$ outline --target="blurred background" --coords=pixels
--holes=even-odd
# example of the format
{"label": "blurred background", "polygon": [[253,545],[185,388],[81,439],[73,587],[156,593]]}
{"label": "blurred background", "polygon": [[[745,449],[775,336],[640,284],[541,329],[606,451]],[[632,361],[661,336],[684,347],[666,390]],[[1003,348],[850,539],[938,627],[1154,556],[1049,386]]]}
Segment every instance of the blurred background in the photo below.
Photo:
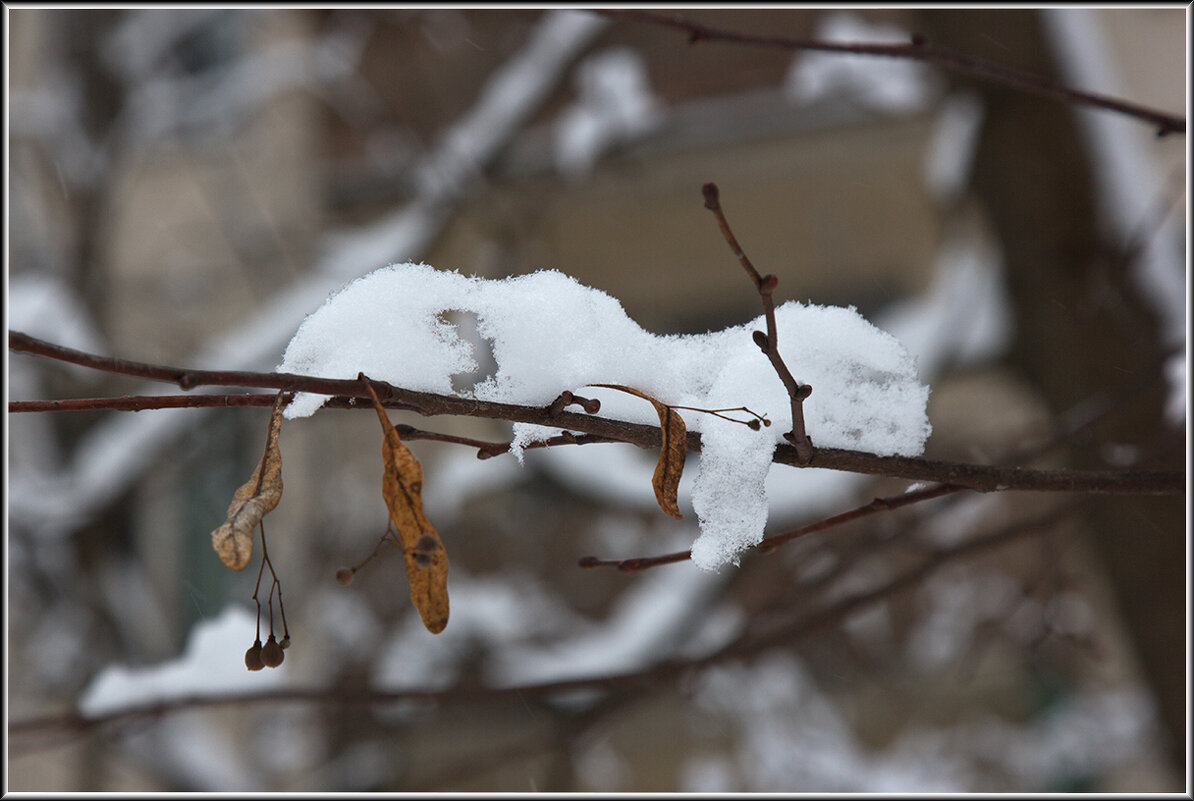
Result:
{"label": "blurred background", "polygon": [[[416,261],[493,279],[553,267],[620,299],[630,316],[653,333],[700,333],[753,319],[759,302],[702,204],[700,185],[714,180],[739,240],[759,270],[779,275],[778,299],[853,306],[916,352],[931,397],[929,458],[1095,469],[1185,469],[1186,139],[1118,114],[1087,110],[907,61],[704,41],[642,20],[562,10],[9,10],[8,328],[100,354],[185,367],[272,370],[302,318],[348,280],[391,262]],[[684,562],[634,574],[577,567],[578,557],[626,558],[686,549],[697,534],[685,479],[681,522],[660,514],[649,486],[655,454],[624,445],[561,447],[480,461],[469,447],[412,442],[425,471],[425,503],[451,557],[452,622],[441,636],[426,633],[408,599],[399,554],[384,551],[345,588],[335,569],[362,562],[385,530],[375,418],[332,408],[282,427],[285,497],[268,519],[272,560],[284,586],[291,646],[280,669],[249,674],[241,657],[254,638],[253,572],[228,573],[211,550],[210,533],[261,455],[266,410],[235,408],[8,415],[8,789],[19,791],[380,791],[995,792],[1188,790],[1185,497],[961,494],[827,530],[710,575]],[[915,32],[946,48],[1184,116],[1185,9],[935,10],[682,10],[681,18],[749,34],[903,43]],[[908,482],[776,467],[769,481],[771,535],[907,489]],[[9,400],[169,392],[173,389],[9,353]],[[488,439],[510,437],[508,423],[390,413],[393,422]],[[209,703],[258,692],[289,693],[280,701]],[[553,682],[610,677],[567,692]],[[1004,530],[999,546],[966,547]]]}

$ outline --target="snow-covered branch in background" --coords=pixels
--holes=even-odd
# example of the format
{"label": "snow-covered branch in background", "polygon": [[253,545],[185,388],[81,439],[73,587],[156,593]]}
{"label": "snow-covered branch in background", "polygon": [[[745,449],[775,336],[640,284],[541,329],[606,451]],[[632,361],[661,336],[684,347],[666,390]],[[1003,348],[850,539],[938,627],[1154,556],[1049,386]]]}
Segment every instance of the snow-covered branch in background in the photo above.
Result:
{"label": "snow-covered branch in background", "polygon": [[591,56],[579,65],[576,72],[578,98],[574,105],[562,112],[556,124],[555,135],[556,164],[561,172],[570,177],[579,177],[588,173],[601,155],[610,148],[635,139],[657,128],[663,120],[660,101],[650,90],[646,67],[641,57],[630,48],[615,48]]}
{"label": "snow-covered branch in background", "polygon": [[690,42],[711,41],[795,51],[804,50],[858,55],[921,62],[981,80],[1007,86],[1019,91],[1064,102],[1110,111],[1155,125],[1159,135],[1186,132],[1186,121],[1184,117],[1125,101],[1110,95],[1081,90],[1047,81],[1033,74],[950,50],[926,41],[922,36],[914,36],[906,43],[843,42],[735,32],[686,20],[678,15],[638,9],[605,9],[598,12],[608,16],[672,28],[687,34]]}
{"label": "snow-covered branch in background", "polygon": [[[450,129],[427,159],[422,192],[401,209],[367,226],[327,236],[326,249],[312,274],[281,290],[242,327],[227,333],[206,346],[193,360],[197,365],[219,365],[229,369],[259,367],[274,362],[301,319],[348,279],[380,264],[417,257],[448,218],[457,196],[467,180],[477,175],[542,102],[562,72],[608,22],[600,17],[575,11],[546,11],[525,48],[491,76],[475,106]],[[183,415],[116,415],[89,430],[53,483],[24,484],[19,492],[10,493],[10,520],[46,535],[66,535],[130,486],[179,435],[203,422],[206,410],[194,409]]]}
{"label": "snow-covered branch in background", "polygon": [[[930,102],[939,82],[927,65],[910,60],[897,60],[878,70],[865,56],[826,52],[805,52],[795,56],[786,78],[785,88],[789,98],[798,105],[810,104],[832,98],[891,115],[914,113],[923,110]],[[907,44],[911,35],[894,25],[870,23],[857,15],[842,10],[819,16],[815,35],[819,40],[837,42],[865,42]]]}

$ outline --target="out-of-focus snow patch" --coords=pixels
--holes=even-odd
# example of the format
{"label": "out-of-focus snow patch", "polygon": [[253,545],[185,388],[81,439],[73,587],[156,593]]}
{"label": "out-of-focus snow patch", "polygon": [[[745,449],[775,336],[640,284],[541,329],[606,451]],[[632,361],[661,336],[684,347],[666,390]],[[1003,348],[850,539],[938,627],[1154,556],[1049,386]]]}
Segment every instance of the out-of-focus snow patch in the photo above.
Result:
{"label": "out-of-focus snow patch", "polygon": [[[652,425],[659,421],[653,405],[626,393],[590,386],[598,382],[631,386],[669,404],[712,409],[746,406],[769,417],[773,424],[756,431],[713,415],[684,411],[687,427],[702,433],[703,445],[692,500],[702,526],[693,562],[713,570],[762,537],[767,515],[765,484],[774,448],[791,428],[790,405],[782,383],[750,334],[765,327],[764,319],[702,335],[656,336],[629,319],[618,300],[552,270],[500,280],[480,279],[419,264],[402,264],[381,269],[351,283],[305,319],[286,350],[279,371],[352,380],[360,373],[409,389],[522,405],[547,406],[564,390],[582,390],[602,401],[601,415]],[[796,378],[814,388],[804,407],[807,430],[818,446],[860,449],[882,455],[919,455],[930,431],[925,411],[929,389],[918,382],[916,362],[896,339],[867,322],[853,309],[788,302],[775,310],[780,350]],[[497,370],[466,394],[454,391],[452,377],[477,370],[473,347],[446,317],[451,310],[476,315],[478,333],[491,342]],[[300,392],[284,413],[289,419],[311,415],[326,401],[326,396]],[[551,435],[552,427],[515,427],[516,447]]]}
{"label": "out-of-focus snow patch", "polygon": [[[931,83],[932,74],[925,65],[911,60],[834,52],[809,51],[797,54],[786,77],[785,88],[789,97],[797,104],[809,104],[829,98],[841,98],[883,113],[904,114],[919,111],[929,103],[935,91]],[[876,44],[905,44],[911,41],[910,35],[892,24],[872,24],[850,12],[836,11],[820,17],[815,34],[816,39],[834,42]]]}
{"label": "out-of-focus snow patch", "polygon": [[91,682],[79,700],[79,712],[86,716],[98,716],[125,708],[192,696],[223,695],[239,691],[249,693],[282,686],[286,681],[285,666],[252,673],[246,669],[242,655],[252,644],[256,635],[255,617],[241,607],[228,607],[219,617],[199,621],[192,629],[182,655],[176,659],[145,667],[112,666],[101,671]]}
{"label": "out-of-focus snow patch", "polygon": [[260,792],[266,789],[259,770],[246,753],[230,741],[226,731],[220,726],[207,719],[191,715],[172,715],[162,723],[162,728],[146,734],[142,743],[150,760],[159,764],[172,776],[177,777],[183,785],[201,792],[222,792],[231,793]]}
{"label": "out-of-focus snow patch", "polygon": [[1170,388],[1166,401],[1164,413],[1166,422],[1172,426],[1179,426],[1185,422],[1186,418],[1187,394],[1187,355],[1184,348],[1182,352],[1171,355],[1166,361],[1164,369]]}
{"label": "out-of-focus snow patch", "polygon": [[646,68],[640,56],[629,48],[619,47],[590,56],[578,66],[576,76],[577,102],[562,112],[556,125],[555,138],[556,162],[559,170],[567,176],[576,177],[589,172],[599,157],[611,147],[640,136],[654,129],[662,119],[659,100],[651,92]]}
{"label": "out-of-focus snow patch", "polygon": [[956,92],[947,97],[936,116],[925,156],[923,171],[924,182],[932,195],[942,202],[948,203],[957,200],[967,188],[970,170],[984,113],[982,102],[977,92]]}
{"label": "out-of-focus snow patch", "polygon": [[608,20],[598,15],[571,9],[556,9],[544,13],[537,25],[530,45],[486,81],[482,100],[462,120],[446,131],[438,146],[437,158],[431,159],[419,173],[417,180],[421,193],[430,196],[454,196],[510,136],[532,108],[552,90],[561,69],[608,24]]}
{"label": "out-of-focus snow patch", "polygon": [[496,654],[489,671],[494,685],[509,686],[617,673],[642,667],[684,643],[674,642],[678,622],[698,609],[721,582],[716,576],[702,571],[664,569],[645,573],[619,597],[615,608],[601,625],[588,627],[572,637],[560,637],[547,646],[527,642],[512,643]]}
{"label": "out-of-focus snow patch", "polygon": [[579,785],[604,793],[616,792],[633,776],[633,772],[627,762],[612,745],[609,739],[605,737],[593,743],[573,756],[573,762]]}
{"label": "out-of-focus snow patch", "polygon": [[698,754],[688,758],[680,767],[679,792],[698,794],[730,794],[739,788],[733,765],[730,761],[717,754]]}
{"label": "out-of-focus snow patch", "polygon": [[974,647],[974,636],[979,627],[986,623],[1004,623],[1021,589],[1010,577],[998,572],[976,572],[962,565],[952,569],[944,569],[929,579],[919,591],[919,597],[926,608],[908,636],[906,657],[913,666],[925,671],[939,670]]}
{"label": "out-of-focus snow patch", "polygon": [[[11,277],[8,288],[8,329],[18,331],[68,347],[91,352],[103,349],[104,340],[94,325],[86,308],[73,289],[55,277],[42,273],[26,273]],[[93,379],[100,375],[95,371],[79,366],[67,364],[65,368],[76,372],[79,378]],[[24,361],[10,359],[10,365],[24,365]]]}
{"label": "out-of-focus snow patch", "polygon": [[1147,696],[1132,686],[1108,690],[1078,690],[1043,715],[1021,724],[989,719],[936,727],[907,726],[890,745],[880,750],[865,747],[831,698],[821,691],[794,655],[771,653],[750,666],[717,667],[703,672],[695,695],[698,705],[731,721],[740,736],[735,768],[723,764],[706,776],[695,761],[684,767],[690,782],[728,784],[732,776],[741,777],[739,785],[707,788],[740,792],[959,792],[980,790],[996,775],[1011,792],[1040,792],[1077,776],[1098,776],[1109,768],[1135,760],[1155,731],[1155,713]]}
{"label": "out-of-focus snow patch", "polygon": [[472,577],[453,567],[451,624],[441,634],[429,639],[422,623],[413,611],[399,626],[398,632],[388,642],[375,672],[375,685],[389,689],[448,687],[455,680],[465,655],[491,649],[502,655],[518,647],[518,643],[574,629],[584,624],[560,600],[529,576]]}
{"label": "out-of-focus snow patch", "polygon": [[458,449],[444,452],[434,469],[434,481],[424,482],[422,499],[428,516],[439,526],[449,525],[457,519],[461,510],[469,500],[479,495],[500,491],[526,479],[525,474],[516,467],[514,463],[504,458],[478,459],[472,450]]}
{"label": "out-of-focus snow patch", "polygon": [[883,329],[892,332],[917,358],[922,376],[934,376],[948,365],[974,364],[995,357],[1007,346],[1012,330],[1011,306],[1004,286],[1002,257],[995,242],[974,223],[963,220],[947,235],[936,256],[932,283],[923,295],[891,305],[876,317]]}
{"label": "out-of-focus snow patch", "polygon": [[1001,720],[991,719],[960,725],[948,734],[951,741],[966,754],[975,766],[994,762],[1015,779],[1017,786],[1010,791],[1039,791],[1077,777],[1099,776],[1119,765],[1129,764],[1139,756],[1157,734],[1154,703],[1141,688],[1129,684],[1101,691],[1083,690],[1069,697],[1048,713],[1024,725],[1015,725]]}

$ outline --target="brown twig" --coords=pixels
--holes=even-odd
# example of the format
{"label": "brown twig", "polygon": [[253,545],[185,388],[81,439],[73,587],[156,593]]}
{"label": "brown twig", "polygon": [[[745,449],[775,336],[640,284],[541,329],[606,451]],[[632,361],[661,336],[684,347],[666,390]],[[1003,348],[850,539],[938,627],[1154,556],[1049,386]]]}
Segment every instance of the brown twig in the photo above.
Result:
{"label": "brown twig", "polygon": [[[936,485],[900,495],[874,499],[869,503],[821,520],[765,538],[757,544],[745,549],[760,552],[766,552],[797,538],[860,519],[882,511],[888,511],[962,491],[963,487],[948,485]],[[636,572],[658,566],[686,561],[691,558],[691,551],[679,551],[652,557],[640,557],[617,560],[602,560],[592,556],[582,557],[578,562],[579,566],[585,568],[612,566],[624,572]]]}
{"label": "brown twig", "polygon": [[608,16],[674,28],[687,33],[690,42],[711,41],[793,50],[805,50],[908,59],[929,64],[988,82],[1006,85],[1031,94],[1080,105],[1095,107],[1129,116],[1156,126],[1158,136],[1186,132],[1186,118],[1106,95],[1072,88],[1048,81],[1034,74],[953,51],[925,41],[923,37],[913,36],[907,44],[877,44],[832,42],[775,36],[747,34],[722,30],[683,19],[677,15],[644,10],[611,10],[597,11]]}
{"label": "brown twig", "polygon": [[[951,484],[984,492],[1021,490],[1121,494],[1179,494],[1185,491],[1185,472],[1048,470],[968,464],[818,447],[807,465],[799,460],[792,445],[782,444],[776,447],[773,462],[795,466],[809,466],[919,481]],[[206,386],[238,386],[345,396],[348,407],[365,398],[360,380],[331,379],[283,373],[193,370],[102,357],[54,344],[14,331],[9,332],[9,349],[110,372],[121,373],[193,387]],[[487,401],[408,390],[373,380],[383,406],[413,411],[426,416],[445,415],[481,417],[570,429],[599,438],[651,448],[659,447],[663,438],[657,426],[565,411],[553,416],[548,408]],[[688,431],[687,450],[701,451],[700,434]]]}
{"label": "brown twig", "polygon": [[764,307],[767,330],[766,334],[756,331],[754,335],[756,343],[768,358],[788,392],[791,406],[792,430],[783,435],[795,448],[798,463],[802,466],[808,465],[813,457],[813,446],[806,432],[802,403],[811,393],[812,389],[809,385],[800,383],[794,378],[779,353],[776,322],[772,294],[778,283],[778,278],[772,274],[761,276],[745,254],[734,235],[720,206],[718,186],[710,181],[702,187],[705,205],[715,216],[721,231],[731,250],[755,285]]}

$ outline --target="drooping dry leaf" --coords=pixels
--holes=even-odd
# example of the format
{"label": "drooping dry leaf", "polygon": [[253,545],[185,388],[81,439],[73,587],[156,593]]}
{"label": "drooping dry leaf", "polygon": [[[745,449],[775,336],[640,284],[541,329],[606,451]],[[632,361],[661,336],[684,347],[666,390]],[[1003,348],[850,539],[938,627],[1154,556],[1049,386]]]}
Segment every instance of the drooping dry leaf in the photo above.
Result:
{"label": "drooping dry leaf", "polygon": [[253,531],[265,515],[276,507],[282,495],[281,462],[278,440],[282,418],[282,393],[279,393],[272,410],[268,430],[265,451],[251,478],[236,491],[228,508],[226,521],[212,532],[213,547],[224,565],[232,570],[241,571],[248,563],[252,554]]}
{"label": "drooping dry leaf", "polygon": [[383,455],[385,469],[383,480],[383,494],[392,524],[401,539],[412,602],[419,612],[425,626],[431,633],[439,633],[445,628],[449,615],[449,601],[447,589],[448,558],[439,535],[424,513],[421,498],[423,475],[420,463],[403,443],[371,386],[367,385],[384,432]]}
{"label": "drooping dry leaf", "polygon": [[687,452],[687,435],[686,426],[680,415],[672,408],[641,391],[628,386],[612,384],[592,384],[591,386],[610,388],[631,394],[649,401],[655,408],[659,416],[662,440],[661,450],[652,481],[658,504],[665,513],[676,518],[682,518],[677,502],[677,492]]}

